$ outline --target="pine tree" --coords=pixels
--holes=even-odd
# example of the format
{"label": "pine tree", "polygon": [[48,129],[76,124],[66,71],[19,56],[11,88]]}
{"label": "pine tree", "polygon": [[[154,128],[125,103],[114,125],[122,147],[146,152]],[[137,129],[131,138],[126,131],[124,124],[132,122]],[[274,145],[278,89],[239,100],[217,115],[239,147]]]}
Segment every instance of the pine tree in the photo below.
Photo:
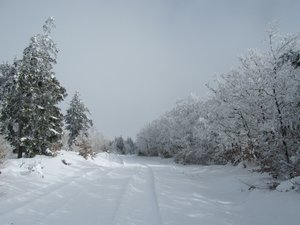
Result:
{"label": "pine tree", "polygon": [[1,112],[0,116],[1,126],[1,132],[11,145],[15,147],[14,151],[18,154],[18,158],[22,157],[21,142],[22,133],[19,127],[19,122],[21,117],[22,111],[19,106],[20,101],[22,97],[22,93],[19,91],[18,78],[19,72],[18,74],[18,69],[21,62],[16,60],[12,65],[6,63],[0,66],[1,80],[1,85],[0,83],[1,91]]}
{"label": "pine tree", "polygon": [[136,149],[135,145],[133,141],[129,136],[126,140],[125,142],[124,140],[125,149],[125,153],[128,154],[134,154]]}
{"label": "pine tree", "polygon": [[2,105],[1,120],[1,130],[5,135],[7,139],[15,148],[18,153],[18,157],[22,157],[22,153],[25,152],[27,156],[32,156],[36,154],[46,154],[51,145],[61,139],[63,116],[57,105],[66,95],[66,90],[60,85],[59,81],[55,78],[52,65],[56,64],[56,59],[58,51],[55,44],[50,35],[52,27],[55,27],[53,18],[48,18],[43,27],[43,33],[33,36],[30,40],[29,46],[24,50],[22,60],[16,61],[12,72],[14,76],[14,82],[12,90],[8,91]]}
{"label": "pine tree", "polygon": [[80,100],[78,91],[76,92],[73,97],[70,103],[70,107],[67,110],[66,117],[65,115],[66,128],[69,132],[69,135],[68,144],[70,148],[79,136],[80,135],[88,136],[88,129],[93,126],[92,120],[88,118],[87,113],[88,115],[89,111],[87,107],[85,107],[84,103]]}
{"label": "pine tree", "polygon": [[115,148],[117,153],[121,154],[125,154],[125,147],[124,140],[122,136],[121,136],[115,139]]}

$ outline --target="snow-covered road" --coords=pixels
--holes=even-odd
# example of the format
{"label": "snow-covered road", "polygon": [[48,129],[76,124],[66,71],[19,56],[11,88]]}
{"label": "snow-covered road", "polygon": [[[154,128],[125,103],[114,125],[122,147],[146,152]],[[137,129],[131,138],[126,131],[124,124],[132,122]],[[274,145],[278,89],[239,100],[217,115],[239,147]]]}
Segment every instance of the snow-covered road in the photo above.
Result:
{"label": "snow-covered road", "polygon": [[[300,204],[299,194],[293,192],[289,193],[274,192],[259,190],[249,191],[247,186],[240,181],[251,182],[266,178],[260,175],[252,174],[245,170],[229,166],[225,167],[217,166],[203,167],[174,165],[171,161],[152,158],[145,158],[130,156],[103,155],[98,157],[93,161],[86,161],[71,153],[66,152],[53,159],[43,158],[21,162],[16,160],[11,160],[3,171],[0,189],[0,225],[134,225],[195,225],[202,224],[206,225],[245,224],[253,225],[278,224],[299,224],[300,218],[298,211]],[[62,158],[72,164],[68,166],[61,163]],[[34,168],[28,173],[28,167]]]}

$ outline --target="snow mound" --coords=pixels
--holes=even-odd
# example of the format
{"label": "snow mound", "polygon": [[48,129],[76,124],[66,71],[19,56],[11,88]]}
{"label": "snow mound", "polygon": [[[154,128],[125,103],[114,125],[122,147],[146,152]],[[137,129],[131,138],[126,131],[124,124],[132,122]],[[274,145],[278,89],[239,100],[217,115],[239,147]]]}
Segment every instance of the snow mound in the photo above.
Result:
{"label": "snow mound", "polygon": [[293,178],[292,179],[281,182],[276,188],[276,190],[282,192],[286,192],[294,190],[298,192],[300,192],[300,176]]}
{"label": "snow mound", "polygon": [[24,173],[25,172],[21,172],[21,174],[31,174],[42,177],[43,178],[44,178],[43,169],[44,168],[41,161],[32,161],[34,162],[29,162],[22,165],[20,166],[22,167],[26,166],[24,167],[28,170]]}
{"label": "snow mound", "polygon": [[62,150],[57,152],[55,157],[43,156],[38,155],[33,158],[11,159],[7,160],[3,166],[1,173],[4,175],[16,177],[23,176],[42,178],[46,180],[52,181],[64,179],[64,177],[69,177],[76,176],[83,170],[87,170],[91,168],[99,167],[119,167],[124,166],[124,163],[122,157],[115,154],[101,153],[97,154],[94,159],[89,158],[88,160],[85,159],[76,152]]}
{"label": "snow mound", "polygon": [[[57,156],[53,157],[45,156],[40,156],[38,155],[33,158],[11,159],[7,160],[3,166],[3,168],[1,171],[3,175],[17,177],[21,176],[26,177],[30,177],[45,178],[46,180],[53,181],[61,179],[65,177],[75,176],[78,172],[86,167],[90,166],[91,162],[86,160],[75,152],[60,150],[62,151],[57,152]],[[65,164],[62,162],[66,162]]]}
{"label": "snow mound", "polygon": [[23,159],[21,160],[8,160],[4,165],[4,169],[2,170],[3,174],[10,174],[16,176],[20,175],[25,176],[35,176],[43,178],[44,176],[43,170],[44,168],[43,164],[41,159]]}

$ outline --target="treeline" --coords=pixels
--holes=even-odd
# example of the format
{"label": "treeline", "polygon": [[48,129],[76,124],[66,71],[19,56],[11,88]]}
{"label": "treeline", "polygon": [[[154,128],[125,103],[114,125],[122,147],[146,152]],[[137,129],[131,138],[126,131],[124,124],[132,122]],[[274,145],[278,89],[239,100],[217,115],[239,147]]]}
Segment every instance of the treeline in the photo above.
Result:
{"label": "treeline", "polygon": [[240,58],[238,67],[222,75],[208,87],[212,95],[204,101],[192,96],[177,103],[176,107],[142,129],[137,136],[136,144],[138,154],[148,156],[175,157],[176,161],[185,164],[224,164],[231,163],[235,165],[242,163],[246,164],[250,162],[260,165],[261,171],[269,172],[275,177],[292,177],[300,175],[300,56],[299,35],[288,35],[283,37],[274,31],[270,31],[268,38],[268,50],[264,51],[256,50],[249,50],[246,55]]}
{"label": "treeline", "polygon": [[83,104],[79,98],[78,92],[75,94],[65,117],[61,112],[58,103],[62,102],[67,95],[65,88],[61,86],[55,75],[53,68],[56,62],[58,51],[56,45],[51,36],[51,31],[55,26],[53,18],[48,18],[43,27],[43,32],[34,36],[30,40],[29,45],[25,48],[21,59],[15,59],[12,64],[6,63],[0,65],[0,131],[2,136],[8,141],[19,158],[24,157],[32,157],[37,154],[51,155],[53,150],[60,149],[62,145],[61,139],[64,132],[63,122],[65,120],[68,133],[68,144],[70,149],[74,145],[80,146],[80,149],[90,150],[87,138],[88,134],[87,130],[92,126],[92,122],[87,116],[88,110]]}

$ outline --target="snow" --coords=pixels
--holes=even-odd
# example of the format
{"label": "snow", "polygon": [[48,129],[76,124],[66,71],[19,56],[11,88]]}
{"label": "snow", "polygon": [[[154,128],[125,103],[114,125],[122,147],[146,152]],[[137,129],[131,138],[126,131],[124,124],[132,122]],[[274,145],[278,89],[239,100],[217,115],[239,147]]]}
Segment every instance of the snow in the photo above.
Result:
{"label": "snow", "polygon": [[28,138],[27,137],[23,137],[19,140],[22,142],[25,142]]}
{"label": "snow", "polygon": [[44,110],[45,108],[42,106],[38,105],[38,107],[37,105],[38,109]]}
{"label": "snow", "polygon": [[[264,174],[253,173],[239,167],[225,166],[184,166],[175,164],[170,160],[132,156],[122,156],[104,153],[99,154],[93,159],[85,160],[74,152],[60,151],[55,158],[40,156],[30,159],[11,159],[6,162],[1,171],[0,180],[0,225],[93,225],[97,224],[146,225],[193,225],[197,224],[214,225],[263,225],[267,224],[278,225],[286,224],[293,225],[299,224],[300,218],[299,210],[300,204],[300,194],[294,191],[270,191],[266,189],[257,189],[249,190],[249,184],[263,187],[263,185],[270,181],[270,177]],[[63,159],[67,164],[62,163]]]}
{"label": "snow", "polygon": [[61,134],[55,130],[56,129],[50,128],[48,129],[55,134]]}
{"label": "snow", "polygon": [[295,190],[300,191],[300,177],[295,177],[295,178],[281,182],[276,188],[277,191],[282,191],[280,192]]}

